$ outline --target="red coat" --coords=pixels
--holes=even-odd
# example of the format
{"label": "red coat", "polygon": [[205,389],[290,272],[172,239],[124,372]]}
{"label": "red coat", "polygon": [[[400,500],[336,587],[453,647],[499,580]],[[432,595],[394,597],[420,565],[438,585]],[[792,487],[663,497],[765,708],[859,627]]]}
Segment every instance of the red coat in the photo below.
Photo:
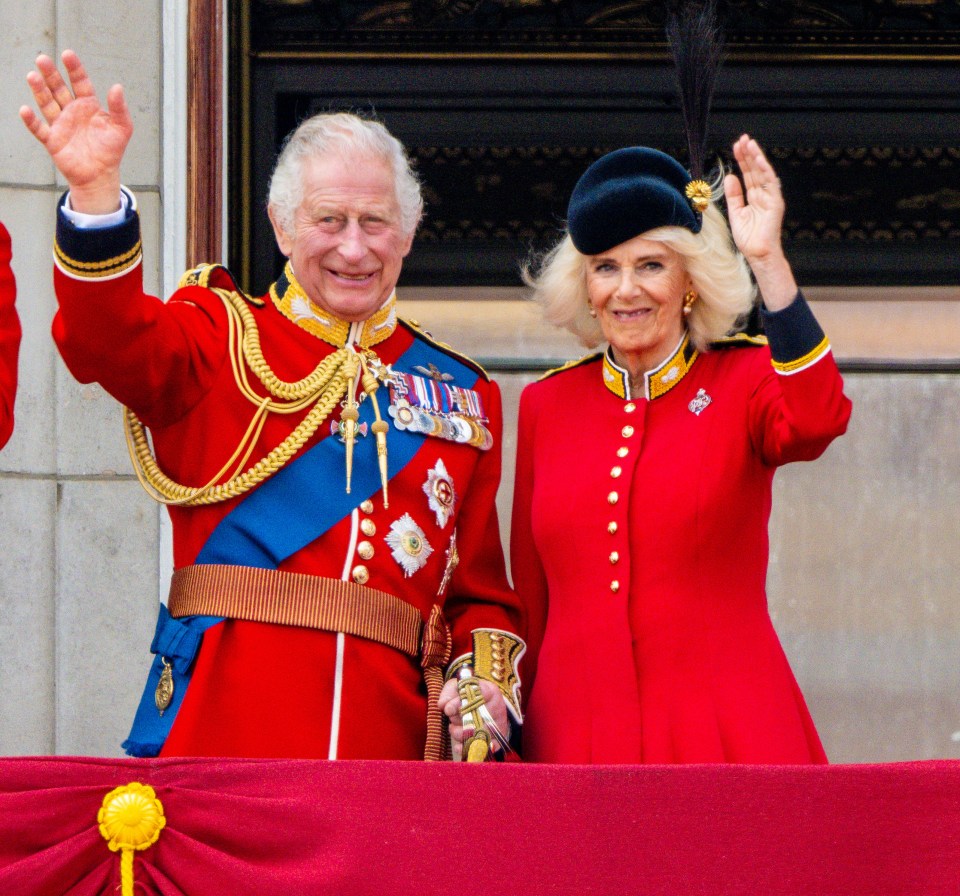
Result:
{"label": "red coat", "polygon": [[15,305],[16,287],[11,265],[12,254],[10,236],[4,225],[0,222],[0,449],[6,444],[12,433],[14,425],[14,412],[17,383],[17,370],[19,350],[21,338],[21,328]]}
{"label": "red coat", "polygon": [[829,347],[801,297],[788,311],[766,317],[772,345],[777,328],[799,330],[776,340],[782,352],[776,372],[766,345],[715,350],[698,355],[687,342],[648,378],[648,396],[628,398],[624,374],[600,354],[527,387],[521,397],[511,554],[514,585],[529,609],[527,679],[530,688],[532,659],[537,665],[525,715],[524,756],[531,760],[579,763],[642,763],[709,762],[796,763],[825,761],[824,752],[770,620],[765,593],[772,478],[777,465],[816,458],[845,427],[851,410]]}
{"label": "red coat", "polygon": [[[374,641],[345,635],[340,667],[336,632],[230,620],[205,632],[189,688],[162,754],[321,758],[422,759],[426,727],[426,693],[418,660]],[[123,252],[130,240],[75,231],[61,217],[55,283],[60,306],[52,330],[69,370],[82,382],[95,381],[138,414],[150,430],[160,468],[179,483],[202,485],[215,475],[239,443],[255,408],[239,394],[227,352],[227,316],[222,301],[212,290],[198,285],[181,288],[165,303],[143,293],[139,256]],[[358,565],[366,568],[368,586],[398,596],[427,616],[437,598],[454,529],[460,560],[446,593],[444,611],[453,631],[453,657],[471,650],[470,631],[478,627],[519,631],[519,607],[506,578],[495,505],[500,475],[501,404],[498,387],[466,359],[457,360],[470,369],[490,422],[495,447],[488,451],[440,438],[425,437],[412,460],[390,480],[389,509],[378,491],[369,504],[358,497],[352,513],[278,565],[281,570],[355,580]],[[307,375],[335,347],[284,315],[268,294],[262,307],[251,307],[266,360],[280,379],[293,382]],[[205,507],[171,508],[175,568],[194,563],[218,524],[241,498]],[[421,528],[432,551],[423,566],[408,575],[384,539],[405,513]],[[415,343],[442,362],[445,352],[414,329],[391,318],[374,350],[384,363],[393,363]],[[429,504],[423,487],[441,460],[456,492],[453,514],[442,522]],[[306,412],[285,416],[270,414],[249,463],[265,456],[291,432]],[[87,279],[81,265],[110,244],[108,278]],[[344,490],[344,471],[336,468],[329,489]],[[328,421],[301,453],[331,433]],[[387,389],[379,390],[380,407],[387,420]],[[233,285],[223,270],[215,276],[217,286]],[[289,498],[291,511],[302,510],[294,493]],[[290,285],[281,278],[279,294]]]}

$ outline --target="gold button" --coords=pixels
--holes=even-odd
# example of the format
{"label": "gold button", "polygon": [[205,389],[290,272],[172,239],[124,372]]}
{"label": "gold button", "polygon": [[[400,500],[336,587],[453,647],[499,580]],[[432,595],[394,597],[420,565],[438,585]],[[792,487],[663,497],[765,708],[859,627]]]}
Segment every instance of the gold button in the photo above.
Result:
{"label": "gold button", "polygon": [[621,433],[624,438],[628,438],[632,437],[635,431],[633,427],[629,425],[623,427]]}
{"label": "gold button", "polygon": [[610,590],[614,593],[618,593],[620,586],[619,580],[613,580],[610,584]]}
{"label": "gold button", "polygon": [[629,448],[625,446],[622,447],[617,450],[617,457],[623,458],[627,456],[629,452]]}
{"label": "gold button", "polygon": [[352,569],[352,577],[355,582],[362,585],[367,583],[369,580],[369,572],[366,566],[358,565]]}
{"label": "gold button", "polygon": [[614,535],[618,530],[618,526],[617,522],[611,521],[608,525],[607,529],[609,534]]}
{"label": "gold button", "polygon": [[609,558],[611,564],[616,564],[619,560],[619,554],[616,550],[610,553]]}
{"label": "gold button", "polygon": [[360,557],[365,560],[370,560],[374,555],[374,547],[369,541],[362,541],[357,546],[357,552]]}
{"label": "gold button", "polygon": [[364,513],[369,514],[374,511],[374,506],[372,500],[367,500],[363,501],[360,505],[360,510]]}
{"label": "gold button", "polygon": [[624,407],[625,413],[631,413],[635,412],[636,408],[636,404],[632,402],[628,402]]}
{"label": "gold button", "polygon": [[622,473],[622,468],[619,466],[614,466],[611,470],[610,474],[612,478],[619,478]]}
{"label": "gold button", "polygon": [[371,537],[376,534],[376,524],[370,519],[363,519],[360,524],[361,532],[366,536]]}
{"label": "gold button", "polygon": [[614,505],[618,502],[619,496],[617,492],[613,491],[608,494],[607,500],[609,504]]}

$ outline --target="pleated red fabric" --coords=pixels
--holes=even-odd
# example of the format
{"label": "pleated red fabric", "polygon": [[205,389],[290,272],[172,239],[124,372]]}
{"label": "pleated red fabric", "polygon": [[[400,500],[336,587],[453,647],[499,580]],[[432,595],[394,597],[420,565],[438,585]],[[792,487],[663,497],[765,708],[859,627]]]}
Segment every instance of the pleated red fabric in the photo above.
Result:
{"label": "pleated red fabric", "polygon": [[6,896],[116,896],[120,861],[101,838],[95,818],[104,797],[115,787],[135,781],[152,786],[163,805],[167,823],[155,845],[135,856],[136,896],[343,894],[347,896],[439,896],[476,888],[477,874],[500,890],[521,896],[545,894],[708,894],[953,896],[960,890],[960,762],[938,761],[881,765],[810,766],[691,765],[687,766],[462,765],[412,762],[170,759],[130,760],[51,758],[0,759],[0,892]]}

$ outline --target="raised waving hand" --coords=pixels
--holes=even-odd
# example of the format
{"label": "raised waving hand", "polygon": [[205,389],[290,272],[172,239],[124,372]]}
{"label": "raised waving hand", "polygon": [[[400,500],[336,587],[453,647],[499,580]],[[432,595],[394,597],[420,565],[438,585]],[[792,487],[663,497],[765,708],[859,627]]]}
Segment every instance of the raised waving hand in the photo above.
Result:
{"label": "raised waving hand", "polygon": [[27,128],[44,147],[70,187],[71,205],[76,211],[94,214],[103,214],[115,211],[120,207],[120,165],[133,131],[133,125],[121,85],[115,84],[108,90],[106,106],[101,105],[85,69],[76,53],[67,49],[61,56],[69,81],[69,87],[51,57],[40,55],[36,61],[36,69],[27,75],[27,82],[32,92],[39,114],[26,104],[20,108],[20,116]]}
{"label": "raised waving hand", "polygon": [[766,307],[773,311],[780,310],[790,304],[797,292],[797,286],[782,247],[782,224],[785,212],[785,204],[779,180],[757,141],[744,134],[733,144],[733,151],[744,182],[734,174],[728,174],[724,181],[728,216],[734,241],[753,271]]}

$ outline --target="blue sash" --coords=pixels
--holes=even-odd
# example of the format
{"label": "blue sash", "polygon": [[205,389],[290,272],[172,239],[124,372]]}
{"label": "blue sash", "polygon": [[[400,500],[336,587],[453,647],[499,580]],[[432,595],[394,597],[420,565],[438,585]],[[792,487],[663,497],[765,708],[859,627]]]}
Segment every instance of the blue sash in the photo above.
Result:
{"label": "blue sash", "polygon": [[[370,434],[355,441],[351,493],[345,491],[345,445],[336,437],[327,437],[289,463],[261,485],[238,500],[233,509],[220,521],[197,556],[196,564],[223,564],[276,569],[282,562],[327,532],[381,488],[374,436]],[[133,757],[157,756],[166,740],[187,689],[204,631],[223,621],[223,617],[203,616],[172,618],[162,603],[151,648],[154,658],[129,737],[121,747]],[[476,384],[477,372],[415,337],[413,343],[392,366],[398,370],[433,364],[460,384]],[[424,435],[391,427],[388,437],[389,478],[397,476],[424,443]],[[174,693],[170,706],[160,715],[153,698],[163,670],[162,656],[173,665]],[[360,422],[372,423],[375,417],[370,399],[360,405]],[[386,420],[385,389],[377,392],[381,411]]]}

